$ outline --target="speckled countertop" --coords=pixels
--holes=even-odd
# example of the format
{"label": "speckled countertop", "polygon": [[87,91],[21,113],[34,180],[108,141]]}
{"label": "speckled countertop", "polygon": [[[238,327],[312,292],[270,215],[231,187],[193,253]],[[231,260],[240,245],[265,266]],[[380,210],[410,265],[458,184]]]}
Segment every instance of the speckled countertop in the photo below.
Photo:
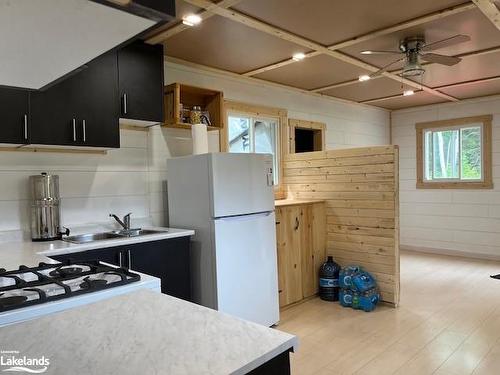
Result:
{"label": "speckled countertop", "polygon": [[145,290],[141,290],[34,320],[5,327],[0,329],[0,349],[19,351],[19,356],[36,357],[44,356],[50,360],[46,374],[167,374],[245,374],[278,355],[299,345],[295,336],[240,319],[172,297]]}
{"label": "speckled countertop", "polygon": [[152,229],[160,231],[161,233],[142,236],[112,239],[92,242],[93,243],[77,244],[61,241],[37,242],[33,242],[29,240],[22,241],[0,242],[0,267],[9,270],[17,269],[20,265],[33,266],[37,266],[39,262],[53,263],[56,262],[48,257],[50,256],[78,252],[94,249],[98,249],[130,244],[135,243],[146,242],[195,235],[193,230],[170,228],[157,228],[152,227],[144,229]]}

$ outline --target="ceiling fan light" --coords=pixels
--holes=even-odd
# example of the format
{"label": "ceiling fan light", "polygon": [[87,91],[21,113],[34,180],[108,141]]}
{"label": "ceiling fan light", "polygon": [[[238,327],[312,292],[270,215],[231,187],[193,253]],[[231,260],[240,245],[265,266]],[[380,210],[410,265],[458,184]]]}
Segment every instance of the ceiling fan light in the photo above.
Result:
{"label": "ceiling fan light", "polygon": [[370,80],[372,78],[368,75],[360,75],[358,78],[359,81],[362,82]]}
{"label": "ceiling fan light", "polygon": [[404,90],[403,92],[403,96],[409,96],[414,95],[415,91],[414,93],[414,90]]}
{"label": "ceiling fan light", "polygon": [[303,53],[295,53],[292,57],[293,60],[296,61],[300,61],[302,60],[307,56]]}
{"label": "ceiling fan light", "polygon": [[192,27],[195,26],[199,25],[202,21],[202,18],[198,15],[194,14],[190,14],[183,17],[182,22],[184,25]]}

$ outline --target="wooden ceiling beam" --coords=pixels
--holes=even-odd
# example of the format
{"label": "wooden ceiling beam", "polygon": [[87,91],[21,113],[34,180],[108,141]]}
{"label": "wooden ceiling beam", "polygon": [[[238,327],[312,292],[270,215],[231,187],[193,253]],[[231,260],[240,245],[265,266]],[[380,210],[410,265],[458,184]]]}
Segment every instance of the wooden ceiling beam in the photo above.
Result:
{"label": "wooden ceiling beam", "polygon": [[[467,86],[474,85],[482,83],[486,83],[493,82],[500,80],[500,76],[495,76],[491,77],[472,80],[466,81],[450,84],[435,87],[435,89],[446,89],[450,88]],[[368,104],[373,102],[377,102],[386,100],[396,98],[403,96],[402,94],[393,95],[379,98],[370,99],[358,102],[361,104]],[[416,90],[415,93],[416,93],[422,90]]]}
{"label": "wooden ceiling beam", "polygon": [[[369,104],[375,102],[379,102],[391,99],[402,97],[405,96],[402,94],[395,94],[397,95],[393,95],[382,97],[371,99],[366,100],[358,102],[360,104]],[[415,93],[421,92],[423,90],[415,90]]]}
{"label": "wooden ceiling beam", "polygon": [[[147,38],[145,42],[152,45],[164,42],[164,41],[185,30],[193,27],[185,25],[180,21],[173,26],[169,27],[165,30],[154,30]],[[212,6],[218,6],[224,8],[228,8],[237,4],[243,0],[223,0],[216,3],[212,3]],[[212,7],[208,7],[198,13],[202,20],[206,20],[215,15],[216,14],[211,12]]]}
{"label": "wooden ceiling beam", "polygon": [[500,11],[496,5],[495,6],[494,0],[473,0],[473,2],[486,17],[494,24],[496,28],[500,30]]}
{"label": "wooden ceiling beam", "polygon": [[[454,55],[454,57],[464,58],[476,56],[482,56],[494,53],[500,52],[500,46],[496,47],[493,47],[481,50]],[[352,80],[346,81],[325,86],[324,86],[310,90],[312,92],[321,92],[332,89],[351,85],[360,83],[358,79],[354,79]],[[389,72],[396,74],[400,74],[402,71],[402,69],[397,69]],[[434,65],[436,63],[426,62],[421,64],[424,66]],[[372,81],[374,79],[382,78],[383,76],[372,77]]]}
{"label": "wooden ceiling beam", "polygon": [[[448,8],[419,17],[399,23],[395,25],[377,30],[328,46],[328,49],[335,50],[344,48],[382,36],[426,23],[441,19],[453,15],[474,9],[476,8],[475,4],[471,2]],[[244,73],[247,76],[251,76],[279,68],[291,64],[295,62],[292,58],[284,61],[272,64]],[[306,54],[306,58],[314,57],[320,54],[316,51],[314,51]]]}
{"label": "wooden ceiling beam", "polygon": [[[191,4],[205,9],[210,8],[212,12],[257,30],[287,41],[332,57],[336,59],[358,67],[372,73],[378,71],[380,67],[377,67],[338,51],[332,50],[325,46],[279,28],[234,10],[221,7],[208,0],[184,0]],[[456,98],[410,80],[389,72],[383,72],[382,75],[386,77],[397,81],[417,89],[421,89],[433,95],[452,101],[459,101]]]}

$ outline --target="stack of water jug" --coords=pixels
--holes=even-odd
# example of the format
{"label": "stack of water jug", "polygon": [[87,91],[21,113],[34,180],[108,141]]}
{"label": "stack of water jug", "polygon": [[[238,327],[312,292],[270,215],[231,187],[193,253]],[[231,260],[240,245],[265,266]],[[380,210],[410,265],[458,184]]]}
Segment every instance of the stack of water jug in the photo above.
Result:
{"label": "stack of water jug", "polygon": [[374,310],[380,298],[376,282],[373,276],[358,266],[349,266],[342,268],[329,256],[327,261],[322,266],[320,270],[319,289],[319,294],[322,299],[330,301],[339,301],[342,306],[363,310],[368,312]]}

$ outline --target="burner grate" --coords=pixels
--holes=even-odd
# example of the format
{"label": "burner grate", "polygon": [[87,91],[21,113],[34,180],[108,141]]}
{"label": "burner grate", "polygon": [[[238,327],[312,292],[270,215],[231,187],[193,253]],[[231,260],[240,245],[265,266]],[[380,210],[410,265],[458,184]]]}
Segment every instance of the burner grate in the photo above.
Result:
{"label": "burner grate", "polygon": [[32,305],[66,298],[132,283],[140,280],[140,276],[126,269],[108,266],[97,261],[91,262],[72,263],[68,262],[54,264],[40,263],[38,267],[32,268],[21,266],[15,271],[6,271],[0,268],[0,312],[25,307]]}

